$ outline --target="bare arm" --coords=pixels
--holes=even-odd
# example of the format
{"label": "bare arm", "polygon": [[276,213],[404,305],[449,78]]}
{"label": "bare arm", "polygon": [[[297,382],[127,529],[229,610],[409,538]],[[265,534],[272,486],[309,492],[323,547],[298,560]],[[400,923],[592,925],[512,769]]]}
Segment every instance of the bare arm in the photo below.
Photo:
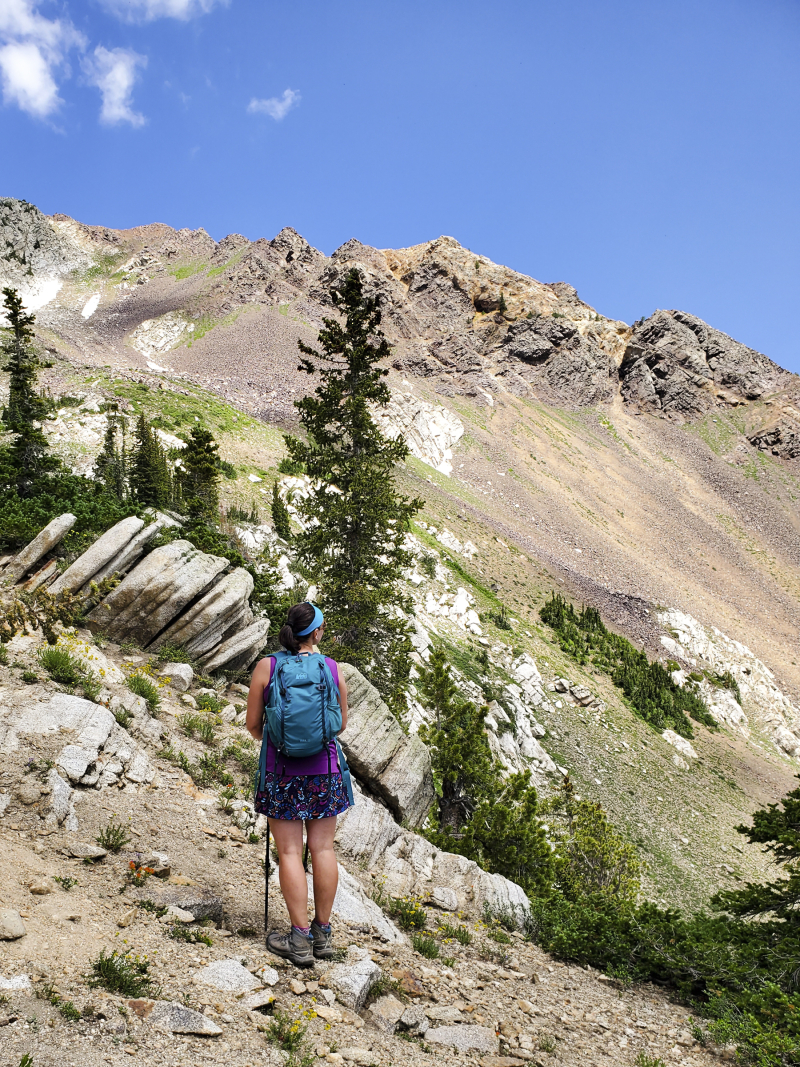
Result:
{"label": "bare arm", "polygon": [[348,697],[346,681],[340,671],[339,678],[339,699],[342,715],[342,729],[340,733],[346,730],[348,718]]}
{"label": "bare arm", "polygon": [[264,699],[264,690],[269,683],[271,662],[270,658],[264,658],[257,664],[252,676],[247,700],[246,727],[248,731],[254,739],[261,740],[263,729]]}

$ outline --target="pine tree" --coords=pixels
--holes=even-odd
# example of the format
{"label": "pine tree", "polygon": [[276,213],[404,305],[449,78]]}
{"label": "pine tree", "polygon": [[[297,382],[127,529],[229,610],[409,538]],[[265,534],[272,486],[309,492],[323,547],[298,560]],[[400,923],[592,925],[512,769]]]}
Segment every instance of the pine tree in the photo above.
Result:
{"label": "pine tree", "polygon": [[429,663],[422,671],[418,684],[418,691],[436,720],[419,728],[419,737],[429,745],[438,801],[425,836],[437,847],[470,857],[488,871],[501,874],[517,882],[528,892],[547,892],[552,881],[553,861],[544,826],[538,816],[538,795],[530,780],[530,772],[515,773],[503,780],[503,768],[492,756],[485,724],[487,710],[460,698],[449,668],[447,654],[442,648],[431,652]]}
{"label": "pine tree", "polygon": [[288,508],[280,496],[277,481],[273,485],[271,508],[271,512],[274,529],[278,536],[288,542],[292,536]]}
{"label": "pine tree", "polygon": [[174,497],[173,478],[165,451],[156,432],[144,415],[140,414],[134,435],[134,443],[130,463],[130,486],[132,494],[139,503],[160,509],[171,505]]}
{"label": "pine tree", "polygon": [[364,671],[399,718],[405,713],[411,647],[407,618],[412,606],[399,584],[412,559],[403,542],[412,516],[422,507],[422,500],[405,498],[397,492],[395,469],[409,454],[404,440],[384,437],[372,417],[370,405],[385,405],[391,397],[379,363],[390,355],[389,345],[379,328],[381,316],[376,299],[364,297],[359,272],[355,268],[346,275],[340,292],[332,288],[331,298],[345,320],[326,319],[318,338],[323,354],[302,342],[298,344],[305,356],[299,368],[322,379],[314,394],[296,402],[308,444],[288,435],[285,439],[292,461],[303,464],[313,488],[303,506],[306,528],[295,538],[299,560],[316,578],[337,658],[355,665]]}
{"label": "pine tree", "polygon": [[215,521],[219,511],[219,491],[220,463],[217,445],[210,431],[196,425],[192,430],[186,449],[181,454],[181,466],[178,480],[180,484],[183,500],[191,518],[196,520]]}
{"label": "pine tree", "polygon": [[754,813],[752,827],[738,826],[737,830],[747,838],[749,842],[764,845],[766,851],[771,852],[776,862],[783,865],[788,877],[763,884],[749,883],[739,890],[723,892],[712,898],[712,904],[732,914],[744,917],[758,916],[781,920],[795,931],[800,925],[800,786],[789,793],[778,805],[770,804]]}
{"label": "pine tree", "polygon": [[120,501],[125,501],[128,495],[127,486],[127,458],[125,444],[125,424],[115,404],[106,414],[107,423],[103,446],[96,460],[94,469],[95,479],[99,482]]}
{"label": "pine tree", "polygon": [[61,465],[49,453],[49,446],[40,424],[48,413],[49,403],[36,390],[38,369],[52,365],[39,360],[33,349],[35,316],[24,311],[21,298],[15,289],[3,288],[4,305],[10,333],[1,343],[6,362],[1,369],[9,374],[9,398],[1,416],[6,431],[15,436],[7,453],[15,475],[17,494],[23,498],[31,496],[35,482],[45,472],[55,470]]}
{"label": "pine tree", "polygon": [[461,832],[482,799],[492,791],[497,781],[497,774],[488,741],[485,724],[486,708],[478,709],[473,703],[460,699],[450,673],[445,650],[437,649],[431,652],[429,663],[422,671],[418,684],[418,689],[428,708],[435,716],[435,722],[420,727],[419,736],[430,747],[433,773],[437,784],[438,802],[438,825],[445,834]]}

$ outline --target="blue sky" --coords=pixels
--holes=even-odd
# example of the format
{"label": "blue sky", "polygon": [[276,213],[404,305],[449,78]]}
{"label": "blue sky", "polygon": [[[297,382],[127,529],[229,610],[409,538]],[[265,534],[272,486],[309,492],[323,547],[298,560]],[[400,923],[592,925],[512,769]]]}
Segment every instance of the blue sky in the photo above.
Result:
{"label": "blue sky", "polygon": [[660,307],[683,308],[800,372],[795,320],[800,279],[799,5],[779,0],[494,0],[490,3],[467,0],[296,0],[292,5],[246,0],[0,0],[0,194],[25,198],[45,210],[119,228],[153,221],[206,229],[217,239],[231,232],[270,237],[289,224],[327,254],[351,236],[378,247],[408,246],[448,233],[472,249],[544,281],[567,280],[603,314],[631,321]]}

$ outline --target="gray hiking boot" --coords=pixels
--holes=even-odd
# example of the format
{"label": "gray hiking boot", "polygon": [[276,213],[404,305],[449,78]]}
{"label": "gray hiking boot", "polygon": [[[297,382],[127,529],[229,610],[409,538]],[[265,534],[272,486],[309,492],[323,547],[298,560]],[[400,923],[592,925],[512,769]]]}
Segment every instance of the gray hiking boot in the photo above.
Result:
{"label": "gray hiking boot", "polygon": [[332,941],[332,933],[330,929],[323,929],[316,921],[312,921],[310,929],[313,941],[313,954],[316,959],[332,959],[335,953]]}
{"label": "gray hiking boot", "polygon": [[314,941],[311,935],[305,935],[292,928],[288,934],[280,934],[274,931],[269,934],[266,940],[266,946],[273,954],[288,959],[297,967],[309,967],[314,965]]}

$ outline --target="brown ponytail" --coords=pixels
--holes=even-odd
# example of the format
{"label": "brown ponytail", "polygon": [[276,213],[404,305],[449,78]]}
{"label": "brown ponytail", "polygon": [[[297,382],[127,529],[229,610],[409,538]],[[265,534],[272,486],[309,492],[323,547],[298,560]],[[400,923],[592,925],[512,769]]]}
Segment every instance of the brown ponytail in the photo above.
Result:
{"label": "brown ponytail", "polygon": [[297,637],[297,633],[306,629],[314,621],[315,609],[310,603],[304,602],[293,606],[288,612],[287,623],[283,625],[279,633],[279,641],[281,645],[294,655],[300,651],[300,642]]}

